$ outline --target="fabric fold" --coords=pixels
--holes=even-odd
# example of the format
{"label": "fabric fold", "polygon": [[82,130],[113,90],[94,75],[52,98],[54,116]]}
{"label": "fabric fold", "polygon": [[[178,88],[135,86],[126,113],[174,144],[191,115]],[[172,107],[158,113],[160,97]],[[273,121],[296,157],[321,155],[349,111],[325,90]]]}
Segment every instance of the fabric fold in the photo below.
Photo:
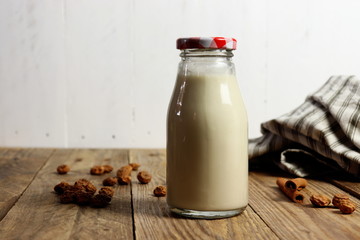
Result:
{"label": "fabric fold", "polygon": [[[309,150],[319,156],[311,158],[315,167],[319,163],[324,164],[341,169],[355,176],[360,176],[360,84],[360,80],[354,76],[332,76],[324,85],[312,94],[307,97],[304,103],[292,111],[277,118],[261,124],[262,137],[255,139],[249,140],[249,152],[250,164],[252,159],[259,157],[270,152],[285,151],[295,146],[299,149]],[[292,171],[287,165],[287,170],[299,176],[302,174],[295,168],[301,168],[301,165],[294,165]],[[286,165],[286,162],[279,161],[280,164]]]}

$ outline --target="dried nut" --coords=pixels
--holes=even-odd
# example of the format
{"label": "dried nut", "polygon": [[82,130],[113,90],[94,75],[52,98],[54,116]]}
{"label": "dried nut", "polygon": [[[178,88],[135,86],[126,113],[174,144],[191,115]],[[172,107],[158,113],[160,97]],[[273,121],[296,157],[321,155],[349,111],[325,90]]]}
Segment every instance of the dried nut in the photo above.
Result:
{"label": "dried nut", "polygon": [[60,202],[65,204],[74,202],[74,198],[75,196],[73,192],[65,192],[64,194],[60,195]]}
{"label": "dried nut", "polygon": [[333,205],[338,208],[339,208],[339,206],[343,203],[341,202],[345,202],[349,200],[350,200],[348,195],[344,194],[337,194],[333,197],[332,201]]}
{"label": "dried nut", "polygon": [[146,171],[142,171],[138,173],[137,178],[138,179],[140,183],[145,184],[146,184],[150,182],[152,177],[151,174],[150,174]]}
{"label": "dried nut", "polygon": [[78,190],[83,190],[90,193],[95,194],[96,190],[97,190],[95,186],[89,181],[86,179],[79,179],[79,180],[75,182],[74,187]]}
{"label": "dried nut", "polygon": [[61,203],[73,203],[75,200],[76,189],[73,185],[69,185],[59,197]]}
{"label": "dried nut", "polygon": [[74,186],[81,185],[86,185],[90,183],[90,181],[86,179],[78,179],[74,184]]}
{"label": "dried nut", "polygon": [[63,194],[71,185],[69,183],[65,182],[61,182],[54,187],[54,191],[59,194]]}
{"label": "dried nut", "polygon": [[329,198],[323,195],[315,195],[315,194],[310,197],[310,200],[314,206],[319,207],[325,207],[329,205],[331,201]]}
{"label": "dried nut", "polygon": [[104,169],[104,173],[109,173],[113,171],[113,167],[109,165],[104,165],[102,166]]}
{"label": "dried nut", "polygon": [[350,200],[346,200],[348,201],[343,201],[339,206],[340,211],[345,214],[350,214],[355,211],[356,207],[356,204]]}
{"label": "dried nut", "polygon": [[125,183],[125,185],[131,182],[131,178],[130,173],[131,175],[132,167],[128,165],[120,168],[117,172],[118,183],[124,185]]}
{"label": "dried nut", "polygon": [[104,195],[106,195],[112,198],[114,194],[114,192],[113,188],[109,187],[103,187],[99,190],[99,194]]}
{"label": "dried nut", "polygon": [[91,200],[93,196],[93,193],[85,191],[86,190],[79,190],[75,192],[74,197],[74,202],[76,202],[76,203],[81,205],[85,205],[89,203],[90,203]]}
{"label": "dried nut", "polygon": [[91,202],[90,202],[92,207],[96,207],[98,208],[105,207],[111,202],[111,198],[109,197],[110,196],[99,194],[95,195],[91,200]]}
{"label": "dried nut", "polygon": [[141,165],[137,163],[130,163],[129,165],[131,166],[133,171],[139,170],[138,169]]}
{"label": "dried nut", "polygon": [[57,167],[57,170],[58,174],[65,174],[69,172],[70,171],[70,167],[67,165],[61,165]]}
{"label": "dried nut", "polygon": [[114,186],[118,181],[119,180],[115,177],[109,177],[103,180],[103,185],[106,186]]}
{"label": "dried nut", "polygon": [[[87,204],[91,202],[96,191],[96,187],[89,181],[86,179],[80,179],[76,181],[74,185],[71,185],[65,182],[62,182],[58,184],[54,187],[54,190],[59,194],[60,194],[59,198],[61,203],[76,203],[82,205],[83,205]],[[110,187],[110,191],[109,189],[101,190],[109,195],[114,192],[113,191]],[[107,196],[106,197],[107,200],[109,197],[111,202],[111,196]]]}
{"label": "dried nut", "polygon": [[162,197],[166,195],[167,191],[166,192],[166,187],[164,186],[157,186],[154,190],[153,192],[156,197]]}
{"label": "dried nut", "polygon": [[95,175],[102,175],[104,172],[104,167],[102,166],[93,166],[90,170],[90,174]]}

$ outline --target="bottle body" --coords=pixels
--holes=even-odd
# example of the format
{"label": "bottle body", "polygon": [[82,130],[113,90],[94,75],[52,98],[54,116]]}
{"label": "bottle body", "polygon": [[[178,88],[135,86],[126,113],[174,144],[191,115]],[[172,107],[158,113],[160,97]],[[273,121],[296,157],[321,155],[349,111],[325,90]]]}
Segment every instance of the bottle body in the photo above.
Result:
{"label": "bottle body", "polygon": [[167,201],[172,211],[190,217],[215,218],[235,215],[241,212],[248,204],[248,193],[247,116],[235,75],[234,66],[228,51],[217,50],[209,55],[208,51],[197,52],[193,57],[191,52],[180,61],[175,87],[168,110],[167,129],[167,182],[168,190]]}

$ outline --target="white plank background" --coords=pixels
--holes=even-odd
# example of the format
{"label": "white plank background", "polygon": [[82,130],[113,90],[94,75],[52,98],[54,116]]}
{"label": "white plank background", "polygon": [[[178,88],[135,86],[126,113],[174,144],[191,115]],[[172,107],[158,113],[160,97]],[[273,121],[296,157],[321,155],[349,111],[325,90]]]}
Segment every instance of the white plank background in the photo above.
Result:
{"label": "white plank background", "polygon": [[237,76],[248,111],[250,138],[259,136],[259,123],[287,112],[302,103],[306,96],[320,86],[333,74],[360,74],[360,1],[355,0],[299,1],[278,0],[274,1],[266,0],[175,0],[171,1],[159,0],[0,0],[0,146],[49,147],[165,147],[165,133],[166,111],[174,83],[179,59],[175,44],[176,38],[187,36],[230,36],[238,39],[238,47],[234,59],[237,69]]}

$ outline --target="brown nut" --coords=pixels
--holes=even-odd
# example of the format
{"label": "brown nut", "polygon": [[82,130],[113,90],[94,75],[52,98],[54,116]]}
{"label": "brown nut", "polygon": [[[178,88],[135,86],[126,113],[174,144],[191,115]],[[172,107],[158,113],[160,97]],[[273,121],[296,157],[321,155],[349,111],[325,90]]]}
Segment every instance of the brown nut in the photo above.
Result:
{"label": "brown nut", "polygon": [[103,180],[103,185],[106,186],[114,186],[118,181],[119,180],[115,177],[109,177]]}
{"label": "brown nut", "polygon": [[85,179],[79,179],[79,180],[75,182],[74,187],[78,190],[83,190],[90,193],[95,194],[96,190],[97,190],[96,188],[89,180]]}
{"label": "brown nut", "polygon": [[59,194],[63,194],[66,190],[70,188],[72,186],[69,183],[65,182],[60,182],[59,184],[55,185],[54,190],[55,192]]}
{"label": "brown nut", "polygon": [[91,200],[91,202],[90,202],[92,207],[100,208],[105,207],[111,202],[111,198],[109,196],[100,194],[98,194],[94,196]]}
{"label": "brown nut", "polygon": [[146,171],[142,171],[137,174],[137,179],[138,179],[140,183],[145,184],[149,183],[150,182],[152,177],[151,174]]}
{"label": "brown nut", "polygon": [[344,202],[350,200],[348,195],[344,194],[337,194],[333,197],[332,201],[333,205],[338,208],[339,208],[339,207],[343,201]]}
{"label": "brown nut", "polygon": [[131,175],[132,167],[129,165],[128,165],[120,168],[117,172],[118,183],[124,185],[125,185],[131,182],[131,178],[130,173]]}
{"label": "brown nut", "polygon": [[69,172],[70,171],[70,167],[67,165],[61,165],[57,167],[57,170],[58,174],[65,174]]}
{"label": "brown nut", "polygon": [[89,203],[90,203],[91,200],[93,196],[93,193],[85,191],[86,190],[79,190],[75,192],[74,197],[74,202],[75,202],[80,205],[85,205]]}
{"label": "brown nut", "polygon": [[90,174],[95,175],[100,175],[104,174],[104,167],[102,166],[93,166],[90,170]]}
{"label": "brown nut", "polygon": [[113,167],[110,165],[104,165],[102,166],[104,170],[104,173],[109,173],[113,171]]}
{"label": "brown nut", "polygon": [[130,163],[129,165],[131,166],[133,171],[139,170],[138,169],[141,165],[137,163]]}
{"label": "brown nut", "polygon": [[110,197],[111,198],[113,197],[114,193],[114,189],[110,187],[103,187],[99,190],[99,194],[104,195],[106,195]]}
{"label": "brown nut", "polygon": [[350,200],[346,200],[348,201],[343,201],[339,206],[340,211],[345,214],[350,214],[355,211],[356,207],[356,204]]}
{"label": "brown nut", "polygon": [[65,192],[65,193],[59,196],[60,202],[65,204],[69,203],[73,203],[75,199],[75,195],[74,192]]}
{"label": "brown nut", "polygon": [[157,186],[154,190],[153,192],[156,197],[161,197],[166,196],[167,191],[165,186]]}
{"label": "brown nut", "polygon": [[69,185],[65,190],[59,197],[61,203],[71,203],[75,202],[75,197],[77,190],[73,185]]}
{"label": "brown nut", "polygon": [[329,205],[331,201],[329,198],[323,195],[322,195],[315,194],[310,197],[310,200],[314,206],[319,207],[325,207]]}
{"label": "brown nut", "polygon": [[90,183],[90,181],[86,179],[82,178],[83,179],[78,179],[74,184],[74,186],[81,185],[86,185]]}

